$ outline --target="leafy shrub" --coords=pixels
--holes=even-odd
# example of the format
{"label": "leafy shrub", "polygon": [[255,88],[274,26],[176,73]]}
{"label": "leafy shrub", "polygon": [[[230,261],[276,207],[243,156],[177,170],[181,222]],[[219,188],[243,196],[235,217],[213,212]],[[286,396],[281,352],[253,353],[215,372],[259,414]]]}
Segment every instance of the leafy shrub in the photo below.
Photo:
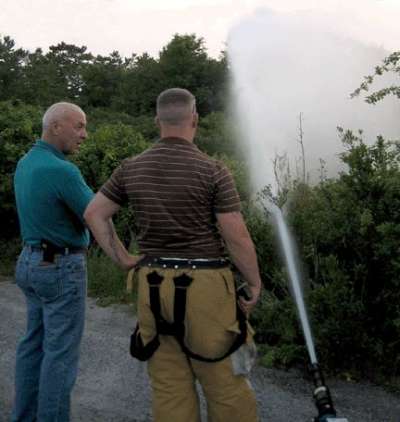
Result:
{"label": "leafy shrub", "polygon": [[17,101],[8,101],[4,102],[0,102],[0,196],[1,200],[0,211],[0,220],[3,222],[2,227],[2,237],[7,240],[15,237],[18,232],[18,221],[15,208],[15,203],[13,185],[13,179],[17,162],[26,152],[32,144],[34,139],[40,136],[41,111],[39,108],[26,105]]}
{"label": "leafy shrub", "polygon": [[[106,182],[113,172],[124,159],[143,152],[150,145],[144,139],[140,133],[135,130],[132,126],[121,124],[105,124],[98,127],[82,145],[80,152],[74,160],[79,167],[86,181],[91,188],[96,191]],[[114,221],[117,230],[121,238],[128,247],[134,238],[134,220],[132,211],[129,207],[125,207],[115,216]]]}
{"label": "leafy shrub", "polygon": [[109,259],[99,248],[94,247],[90,249],[88,257],[88,294],[98,299],[98,304],[105,305],[113,303],[129,302],[130,296],[126,291],[126,281],[127,273],[122,270]]}
{"label": "leafy shrub", "polygon": [[396,145],[379,138],[372,146],[367,146],[359,135],[339,130],[346,150],[342,155],[343,162],[347,164],[348,170],[340,175],[338,179],[325,181],[314,187],[300,187],[291,194],[289,219],[300,245],[302,258],[308,269],[309,303],[320,353],[331,368],[353,369],[364,375],[373,375],[373,369],[384,369],[386,361],[390,361],[391,365],[385,369],[399,373],[400,369],[399,319],[400,315],[400,258],[398,254],[398,243],[400,228],[400,184],[399,151]]}

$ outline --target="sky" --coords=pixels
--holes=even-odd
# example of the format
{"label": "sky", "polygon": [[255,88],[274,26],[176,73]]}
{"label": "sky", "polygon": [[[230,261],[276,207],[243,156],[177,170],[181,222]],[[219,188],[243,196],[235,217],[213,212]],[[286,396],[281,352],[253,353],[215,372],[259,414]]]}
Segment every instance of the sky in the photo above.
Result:
{"label": "sky", "polygon": [[[374,106],[365,103],[363,94],[351,100],[350,94],[362,83],[364,75],[370,74],[388,53],[384,47],[358,39],[353,31],[356,25],[349,25],[345,13],[341,19],[334,15],[308,10],[291,14],[269,10],[260,10],[251,16],[241,19],[230,31],[228,43],[228,56],[233,79],[231,104],[238,109],[235,122],[240,124],[241,134],[238,138],[248,156],[254,185],[257,191],[268,183],[276,185],[272,162],[277,156],[288,155],[291,175],[298,175],[297,169],[301,168],[299,137],[299,115],[302,114],[302,127],[306,161],[306,169],[311,181],[318,181],[321,158],[326,162],[325,169],[332,177],[343,168],[338,157],[344,149],[337,132],[338,126],[358,132],[361,128],[365,143],[372,144],[380,134],[386,139],[400,139],[400,102],[395,97],[388,97]],[[399,83],[399,78],[391,73],[376,79],[371,90]]]}
{"label": "sky", "polygon": [[210,55],[217,58],[221,50],[225,48],[230,29],[240,20],[252,15],[260,9],[266,8],[285,13],[294,13],[298,11],[311,11],[325,17],[351,37],[392,50],[398,49],[400,37],[400,26],[398,22],[400,14],[400,0],[194,0],[4,0],[0,0],[0,36],[9,35],[16,41],[17,46],[32,50],[38,47],[45,49],[62,41],[79,45],[86,45],[91,53],[107,55],[116,49],[124,56],[146,52],[154,57],[169,42],[175,33],[193,33],[204,38],[206,47]]}
{"label": "sky", "polygon": [[242,140],[252,159],[252,168],[257,170],[253,177],[257,186],[273,179],[271,160],[277,154],[286,153],[295,160],[298,155],[298,115],[302,112],[308,165],[311,173],[317,167],[320,159],[327,161],[327,166],[334,174],[338,167],[338,154],[342,149],[335,129],[338,125],[355,130],[363,129],[368,142],[372,142],[379,133],[390,139],[400,139],[400,104],[391,98],[374,107],[366,105],[362,98],[350,100],[349,95],[388,53],[400,49],[400,0],[34,0],[0,0],[0,36],[9,35],[18,46],[30,50],[41,47],[44,51],[62,41],[80,46],[85,45],[90,53],[106,55],[116,50],[125,57],[146,52],[155,57],[175,34],[195,34],[204,39],[209,55],[218,59],[221,50],[228,49],[235,81],[233,91],[240,109],[240,124],[246,133]]}

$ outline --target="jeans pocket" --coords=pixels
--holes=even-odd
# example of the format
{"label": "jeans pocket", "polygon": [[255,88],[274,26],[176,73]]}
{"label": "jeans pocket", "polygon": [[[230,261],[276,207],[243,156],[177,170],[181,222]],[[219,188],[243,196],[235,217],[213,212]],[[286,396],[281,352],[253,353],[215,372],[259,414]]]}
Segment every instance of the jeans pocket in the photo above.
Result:
{"label": "jeans pocket", "polygon": [[22,288],[26,287],[27,279],[27,267],[24,263],[18,262],[15,268],[15,274],[14,279],[17,285],[21,288]]}
{"label": "jeans pocket", "polygon": [[69,293],[79,297],[86,296],[86,289],[87,275],[86,260],[85,256],[81,255],[71,255],[64,261],[63,266],[63,276],[65,292],[66,294]]}
{"label": "jeans pocket", "polygon": [[24,249],[19,256],[15,267],[15,272],[14,279],[16,284],[23,290],[28,288],[29,286],[28,285],[29,281],[28,276],[29,271],[28,270],[29,266],[27,262],[26,253]]}
{"label": "jeans pocket", "polygon": [[32,286],[36,294],[45,302],[50,302],[54,301],[61,296],[62,292],[62,284],[60,276],[60,272],[58,268],[54,266],[36,266],[32,271],[31,278]]}

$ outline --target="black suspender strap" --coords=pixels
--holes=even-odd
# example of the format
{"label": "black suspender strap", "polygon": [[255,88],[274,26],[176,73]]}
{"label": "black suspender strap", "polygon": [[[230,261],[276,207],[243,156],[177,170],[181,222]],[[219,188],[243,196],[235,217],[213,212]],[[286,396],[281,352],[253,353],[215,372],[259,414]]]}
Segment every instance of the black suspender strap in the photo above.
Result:
{"label": "black suspender strap", "polygon": [[213,358],[205,357],[195,353],[188,348],[185,343],[185,322],[187,290],[193,280],[191,277],[184,273],[174,278],[175,289],[174,298],[174,323],[167,322],[161,315],[160,296],[160,287],[164,278],[154,270],[146,276],[149,285],[150,303],[150,307],[155,319],[157,333],[153,339],[144,347],[140,334],[139,326],[137,326],[135,331],[131,338],[131,355],[141,360],[147,360],[152,356],[159,346],[159,335],[171,335],[175,337],[184,353],[190,358],[205,362],[217,362],[223,360],[238,349],[241,345],[245,343],[247,335],[247,327],[246,318],[244,314],[237,304],[236,307],[236,313],[240,332],[236,337],[228,351],[221,356]]}
{"label": "black suspender strap", "polygon": [[185,334],[184,320],[186,312],[186,303],[187,289],[190,285],[193,280],[191,277],[184,273],[179,276],[174,278],[175,289],[174,298],[174,324],[176,328],[176,332],[175,335],[179,343],[181,338],[183,339]]}
{"label": "black suspender strap", "polygon": [[154,315],[157,329],[157,333],[159,330],[159,326],[161,322],[162,316],[161,318],[160,298],[159,289],[161,284],[164,278],[155,271],[153,271],[147,275],[147,280],[149,285],[149,289],[150,301],[151,309]]}
{"label": "black suspender strap", "polygon": [[[174,323],[177,329],[175,336],[183,352],[190,358],[201,361],[211,363],[221,361],[237,350],[241,345],[245,343],[247,336],[247,327],[246,318],[242,311],[237,304],[236,307],[236,313],[240,332],[235,339],[228,351],[221,356],[213,358],[205,357],[191,351],[186,345],[184,340],[185,338],[185,328],[184,321],[186,305],[186,296],[187,288],[178,287],[175,283]],[[175,277],[174,282],[177,281]]]}
{"label": "black suspender strap", "polygon": [[160,309],[160,301],[159,288],[164,278],[155,271],[147,275],[149,287],[151,309],[155,318],[156,326],[156,334],[150,342],[144,345],[140,332],[139,324],[137,324],[133,334],[131,335],[130,342],[130,354],[134,357],[141,361],[146,361],[151,357],[158,348],[160,344],[158,335],[165,320],[162,319]]}

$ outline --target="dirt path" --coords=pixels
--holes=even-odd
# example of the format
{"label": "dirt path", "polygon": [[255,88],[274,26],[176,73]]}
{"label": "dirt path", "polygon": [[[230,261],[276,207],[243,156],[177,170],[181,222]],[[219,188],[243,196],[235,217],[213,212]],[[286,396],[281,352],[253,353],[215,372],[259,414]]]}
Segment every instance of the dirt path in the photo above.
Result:
{"label": "dirt path", "polygon": [[[82,345],[79,378],[73,394],[72,422],[80,421],[91,422],[152,422],[151,414],[150,391],[145,365],[131,358],[128,353],[129,336],[134,324],[132,313],[128,306],[117,305],[104,308],[96,306],[93,299],[88,299],[86,331]],[[260,368],[255,368],[251,380],[257,394],[261,422],[309,422],[316,413],[311,398],[312,387],[296,373]],[[25,307],[23,297],[16,285],[8,281],[1,281],[0,289],[0,422],[8,421],[12,403],[14,361],[16,344],[24,329],[25,321]],[[338,414],[347,417],[350,422],[400,422],[400,397],[386,392],[382,388],[369,384],[358,384],[332,380],[328,380]]]}

